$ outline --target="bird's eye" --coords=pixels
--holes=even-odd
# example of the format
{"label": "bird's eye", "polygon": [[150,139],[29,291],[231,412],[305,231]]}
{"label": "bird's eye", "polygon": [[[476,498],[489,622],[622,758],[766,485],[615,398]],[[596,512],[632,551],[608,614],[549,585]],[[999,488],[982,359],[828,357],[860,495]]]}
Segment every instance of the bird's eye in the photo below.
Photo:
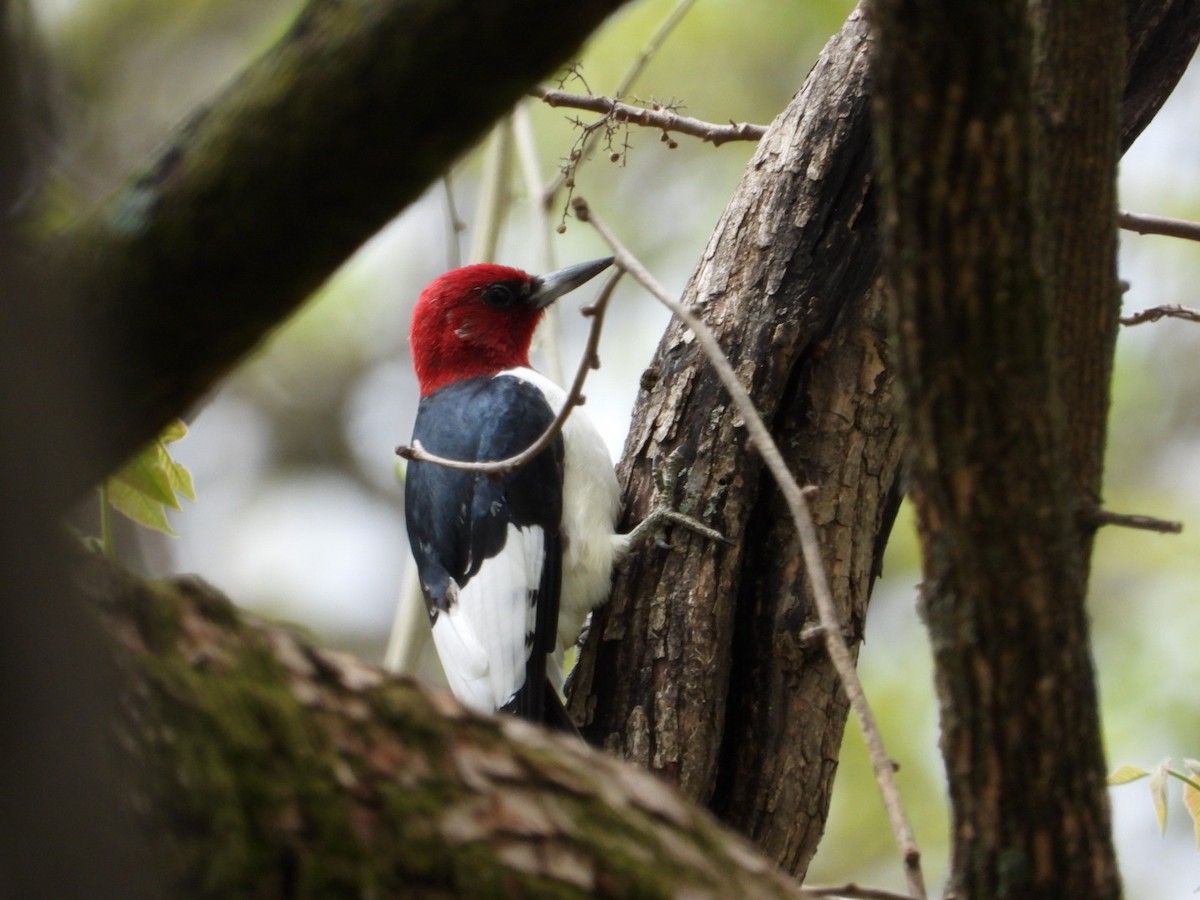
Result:
{"label": "bird's eye", "polygon": [[518,297],[512,287],[506,284],[501,283],[488,286],[483,292],[483,300],[488,306],[499,309],[509,308],[517,302]]}

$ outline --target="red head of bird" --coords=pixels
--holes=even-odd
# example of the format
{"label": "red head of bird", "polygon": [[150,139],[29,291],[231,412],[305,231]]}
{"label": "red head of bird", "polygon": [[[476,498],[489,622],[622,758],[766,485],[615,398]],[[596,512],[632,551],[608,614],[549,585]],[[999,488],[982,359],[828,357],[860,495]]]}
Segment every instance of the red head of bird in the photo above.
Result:
{"label": "red head of bird", "polygon": [[515,268],[490,264],[479,264],[453,270],[434,280],[421,294],[414,309],[410,342],[421,395],[427,396],[452,383],[470,378],[492,375],[514,367],[529,367],[529,351],[534,332],[549,303],[592,278],[612,263],[611,257],[568,267],[544,276],[534,276]]}

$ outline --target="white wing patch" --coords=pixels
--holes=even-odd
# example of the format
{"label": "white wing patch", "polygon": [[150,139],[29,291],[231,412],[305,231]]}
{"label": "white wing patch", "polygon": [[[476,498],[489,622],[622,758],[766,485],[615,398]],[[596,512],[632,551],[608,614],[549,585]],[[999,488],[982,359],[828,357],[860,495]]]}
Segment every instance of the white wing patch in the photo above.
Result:
{"label": "white wing patch", "polygon": [[[611,585],[611,573],[620,545],[614,538],[620,502],[620,493],[608,448],[599,432],[580,407],[575,408],[563,428],[564,450],[564,505],[562,517],[563,553],[558,632],[559,650],[564,651],[575,643],[588,614],[608,597]],[[556,414],[565,402],[566,392],[548,378],[529,368],[514,368],[504,372],[539,387]],[[561,684],[561,651],[557,677]]]}
{"label": "white wing patch", "polygon": [[533,633],[536,622],[536,599],[544,563],[544,533],[539,526],[520,528],[509,524],[504,546],[498,555],[485,561],[478,572],[458,592],[456,601],[448,611],[439,612],[432,629],[435,644],[454,694],[467,706],[483,712],[494,712],[507,703],[523,685],[529,649],[526,638]]}

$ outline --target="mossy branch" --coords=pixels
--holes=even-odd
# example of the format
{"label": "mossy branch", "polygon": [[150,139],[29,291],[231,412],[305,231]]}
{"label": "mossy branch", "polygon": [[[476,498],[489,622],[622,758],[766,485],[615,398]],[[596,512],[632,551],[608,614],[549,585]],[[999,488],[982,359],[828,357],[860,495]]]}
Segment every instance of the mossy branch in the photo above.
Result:
{"label": "mossy branch", "polygon": [[653,776],[569,738],[550,734],[513,718],[472,715],[451,699],[337,653],[319,649],[280,628],[243,620],[226,598],[196,578],[146,584],[99,560],[88,565],[85,590],[99,606],[125,686],[117,744],[143,776],[130,804],[157,852],[175,896],[409,896],[419,886],[423,896],[521,896],[671,897],[690,891],[707,896],[794,897],[801,891],[740,838]]}

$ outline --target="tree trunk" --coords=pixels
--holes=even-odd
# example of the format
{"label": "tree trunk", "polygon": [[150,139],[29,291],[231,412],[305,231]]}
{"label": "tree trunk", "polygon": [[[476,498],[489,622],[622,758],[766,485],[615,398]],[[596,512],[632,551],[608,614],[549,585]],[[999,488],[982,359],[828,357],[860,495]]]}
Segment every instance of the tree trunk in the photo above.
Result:
{"label": "tree trunk", "polygon": [[[971,8],[952,2],[916,5],[907,0],[877,0],[876,130],[885,218],[885,274],[896,305],[896,344],[905,425],[911,439],[908,470],[926,566],[921,608],[932,638],[953,824],[952,894],[964,897],[1117,897],[1121,890],[1111,838],[1098,708],[1085,608],[1089,540],[1077,516],[1080,489],[1098,491],[1118,297],[1115,273],[1115,180],[1121,48],[1117,3],[1070,12],[1045,4],[1036,47],[1030,6],[1021,0]],[[1095,222],[1071,237],[1076,215]],[[1034,84],[1044,85],[1041,108],[1035,104]],[[1064,396],[1083,404],[1067,411]]]}
{"label": "tree trunk", "polygon": [[[584,713],[588,737],[666,775],[766,848],[787,869],[802,875],[823,829],[847,704],[820,640],[805,640],[802,630],[815,623],[794,530],[756,455],[747,451],[743,424],[685,329],[673,324],[659,347],[625,448],[623,472],[629,521],[645,513],[656,467],[679,467],[682,507],[723,530],[736,544],[723,549],[675,532],[675,550],[642,552],[619,577],[610,605],[598,613],[581,664],[574,708]],[[765,135],[685,294],[689,302],[700,305],[794,469],[821,489],[813,509],[848,636],[859,638],[879,542],[895,511],[898,453],[878,296],[870,291],[877,261],[874,209],[868,195],[870,165],[866,83],[869,43],[862,13],[855,13],[822,54],[800,93]]]}
{"label": "tree trunk", "polygon": [[[812,620],[793,532],[719,385],[685,329],[670,326],[644,379],[622,465],[628,525],[646,512],[653,498],[655,468],[672,467],[680,474],[676,504],[710,521],[738,544],[720,549],[676,531],[671,554],[647,548],[619,574],[610,604],[597,613],[578,666],[571,709],[590,739],[666,775],[764,847],[783,867],[802,878],[823,828],[846,714],[845,701],[819,642],[806,642],[802,633]],[[897,438],[891,344],[873,283],[879,268],[866,106],[868,37],[860,10],[827,46],[802,89],[764,138],[684,294],[685,302],[700,305],[799,476],[821,489],[812,502],[842,619],[857,648],[869,593],[897,504],[900,444]],[[1129,80],[1122,110],[1122,146],[1130,144],[1169,95],[1200,40],[1200,7],[1182,1],[1129,7]]]}
{"label": "tree trunk", "polygon": [[0,0],[0,511],[0,781],[0,896],[35,900],[85,896],[99,900],[139,900],[152,896],[153,872],[117,808],[125,772],[105,753],[107,731],[114,704],[114,685],[105,664],[103,643],[68,584],[58,481],[77,470],[87,453],[85,421],[90,426],[94,386],[76,363],[81,353],[60,328],[67,299],[54,273],[42,270],[20,214],[43,179],[44,150],[37,139],[52,90],[36,59],[29,8],[16,0]]}
{"label": "tree trunk", "polygon": [[[1052,319],[1052,348],[1063,415],[1067,471],[1074,480],[1073,493],[1084,515],[1100,498],[1114,352],[1119,325],[1120,297],[1117,268],[1117,166],[1120,154],[1120,100],[1125,81],[1125,38],[1120,0],[1097,0],[1087,5],[1038,0],[1031,7],[1035,16],[1034,81],[1035,116],[1033,137],[1036,201],[1041,217],[1039,266],[1046,283]],[[1090,559],[1093,528],[1077,528],[1082,576],[1086,581]]]}

